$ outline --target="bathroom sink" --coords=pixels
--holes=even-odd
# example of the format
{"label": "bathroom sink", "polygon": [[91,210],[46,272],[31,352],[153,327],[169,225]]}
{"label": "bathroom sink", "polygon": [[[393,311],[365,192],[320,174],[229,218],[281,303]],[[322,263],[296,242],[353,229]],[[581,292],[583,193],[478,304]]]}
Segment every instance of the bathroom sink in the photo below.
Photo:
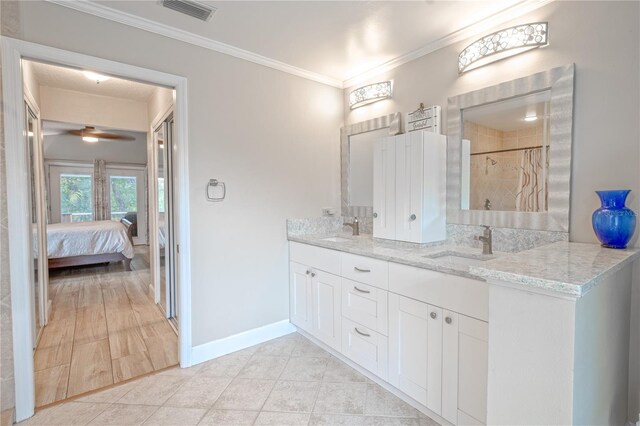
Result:
{"label": "bathroom sink", "polygon": [[434,253],[429,255],[425,255],[424,257],[455,265],[466,266],[473,266],[480,265],[487,261],[495,258],[495,255],[487,255],[467,253],[452,251],[444,251],[442,252]]}
{"label": "bathroom sink", "polygon": [[320,239],[320,241],[337,242],[346,242],[353,241],[353,239],[337,236],[332,236],[334,237],[329,237]]}

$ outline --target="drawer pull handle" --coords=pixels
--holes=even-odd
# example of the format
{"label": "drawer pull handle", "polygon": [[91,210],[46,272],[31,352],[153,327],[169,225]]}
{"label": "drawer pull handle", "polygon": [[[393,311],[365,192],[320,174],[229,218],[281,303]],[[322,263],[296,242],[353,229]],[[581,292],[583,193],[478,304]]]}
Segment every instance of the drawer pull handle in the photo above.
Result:
{"label": "drawer pull handle", "polygon": [[361,332],[356,326],[354,329],[358,334],[359,334],[366,337],[371,337],[371,335],[366,333]]}
{"label": "drawer pull handle", "polygon": [[356,286],[354,286],[354,289],[359,292],[364,293],[371,293],[371,292],[367,290],[363,290],[359,288]]}
{"label": "drawer pull handle", "polygon": [[435,312],[431,312],[430,315],[432,319],[436,319],[437,317],[437,313]]}
{"label": "drawer pull handle", "polygon": [[451,317],[447,317],[446,316],[445,321],[447,324],[451,324],[452,323],[452,319]]}
{"label": "drawer pull handle", "polygon": [[354,271],[355,270],[359,272],[363,272],[368,273],[372,271],[369,269],[363,269],[356,267],[354,267]]}

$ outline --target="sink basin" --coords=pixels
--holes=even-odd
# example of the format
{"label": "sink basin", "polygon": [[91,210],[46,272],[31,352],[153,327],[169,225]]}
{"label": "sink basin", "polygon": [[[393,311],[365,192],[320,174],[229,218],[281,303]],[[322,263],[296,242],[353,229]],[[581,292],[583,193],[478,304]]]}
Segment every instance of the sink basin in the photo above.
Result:
{"label": "sink basin", "polygon": [[487,261],[495,258],[495,255],[487,255],[466,253],[451,251],[444,251],[424,256],[424,257],[437,260],[446,263],[463,266],[471,266],[480,265]]}
{"label": "sink basin", "polygon": [[352,241],[352,239],[338,236],[334,236],[332,237],[322,238],[321,241],[336,242],[347,242]]}

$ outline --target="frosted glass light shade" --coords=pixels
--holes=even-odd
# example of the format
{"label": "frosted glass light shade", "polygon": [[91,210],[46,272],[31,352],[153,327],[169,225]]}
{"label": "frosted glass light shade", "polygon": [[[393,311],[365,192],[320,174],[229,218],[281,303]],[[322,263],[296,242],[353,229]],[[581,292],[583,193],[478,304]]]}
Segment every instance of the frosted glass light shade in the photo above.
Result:
{"label": "frosted glass light shade", "polygon": [[513,56],[528,50],[548,45],[548,22],[536,22],[515,26],[498,31],[483,37],[477,40],[468,46],[459,54],[458,64],[459,74],[480,67],[507,57]]}

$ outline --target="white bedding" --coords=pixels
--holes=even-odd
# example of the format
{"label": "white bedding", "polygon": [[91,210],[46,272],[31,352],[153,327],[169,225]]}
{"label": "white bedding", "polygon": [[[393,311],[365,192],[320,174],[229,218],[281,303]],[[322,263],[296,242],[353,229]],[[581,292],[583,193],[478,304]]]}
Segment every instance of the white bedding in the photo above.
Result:
{"label": "white bedding", "polygon": [[58,258],[75,256],[114,253],[121,253],[126,257],[130,259],[134,257],[134,249],[128,237],[125,226],[119,222],[108,220],[100,221],[51,224],[47,226],[47,238],[48,258]]}

